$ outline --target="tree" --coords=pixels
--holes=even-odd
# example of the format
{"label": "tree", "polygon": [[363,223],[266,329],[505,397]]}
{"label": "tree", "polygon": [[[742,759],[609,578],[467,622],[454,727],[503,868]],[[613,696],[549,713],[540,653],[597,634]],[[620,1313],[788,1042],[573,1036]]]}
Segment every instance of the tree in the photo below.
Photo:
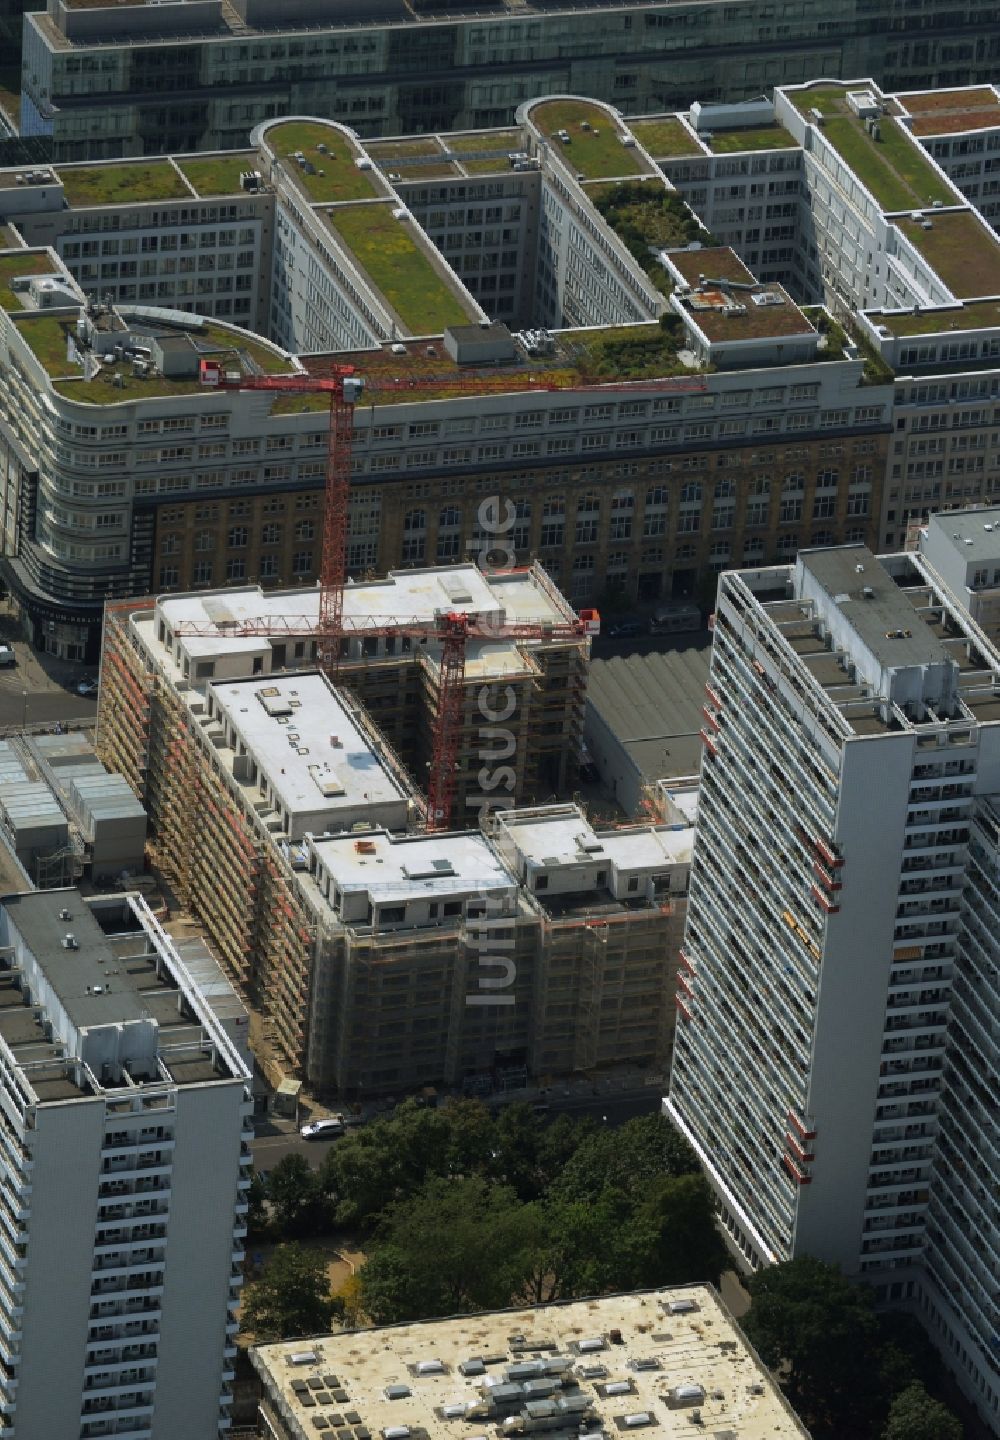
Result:
{"label": "tree", "polygon": [[747,1284],[753,1303],[743,1322],[744,1329],[770,1369],[788,1366],[787,1391],[790,1401],[817,1435],[862,1437],[871,1433],[873,1417],[884,1412],[884,1396],[880,1393],[876,1346],[879,1330],[870,1290],[848,1281],[837,1268],[811,1257],[803,1257],[758,1271]]}
{"label": "tree", "polygon": [[554,1189],[573,1195],[594,1194],[610,1185],[637,1200],[663,1177],[698,1173],[699,1167],[693,1151],[677,1130],[661,1115],[656,1112],[630,1120],[621,1128],[596,1127],[586,1136],[563,1166],[553,1185]]}
{"label": "tree", "polygon": [[374,1323],[380,1324],[504,1307],[524,1291],[534,1258],[542,1243],[541,1221],[534,1206],[522,1204],[512,1190],[477,1176],[448,1178],[436,1176],[410,1197],[397,1201],[386,1213],[360,1275],[362,1308]]}
{"label": "tree", "polygon": [[267,1185],[265,1177],[260,1172],[254,1171],[247,1196],[248,1203],[247,1222],[248,1236],[253,1243],[267,1238],[269,1231],[269,1223],[267,1209]]}
{"label": "tree", "polygon": [[914,1381],[899,1393],[892,1402],[882,1440],[962,1440],[963,1428],[957,1417],[944,1405],[930,1396],[921,1382]]}
{"label": "tree", "polygon": [[731,1267],[731,1259],[717,1227],[714,1199],[707,1181],[700,1174],[684,1174],[677,1176],[664,1176],[653,1182],[635,1211],[635,1225],[645,1235],[639,1273],[633,1282],[640,1286],[662,1286],[707,1281],[717,1285],[723,1271]]}
{"label": "tree", "polygon": [[251,1333],[258,1342],[283,1340],[321,1332],[328,1328],[334,1309],[325,1261],[321,1256],[295,1243],[286,1243],[276,1249],[260,1280],[247,1286],[244,1292],[241,1315],[243,1329]]}
{"label": "tree", "polygon": [[291,1239],[302,1238],[323,1229],[324,1215],[323,1194],[316,1175],[303,1155],[291,1153],[284,1156],[267,1175],[266,1191],[278,1232],[281,1236]]}

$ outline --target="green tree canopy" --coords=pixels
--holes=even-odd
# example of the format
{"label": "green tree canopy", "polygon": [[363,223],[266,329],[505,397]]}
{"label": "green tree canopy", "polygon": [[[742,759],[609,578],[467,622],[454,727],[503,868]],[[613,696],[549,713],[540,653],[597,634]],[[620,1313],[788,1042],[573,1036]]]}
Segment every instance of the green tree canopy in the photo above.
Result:
{"label": "green tree canopy", "polygon": [[963,1427],[957,1417],[944,1405],[930,1396],[921,1382],[914,1381],[899,1393],[892,1402],[882,1440],[963,1440]]}
{"label": "green tree canopy", "polygon": [[744,1329],[770,1369],[788,1366],[787,1391],[790,1400],[809,1427],[822,1433],[839,1436],[864,1436],[870,1432],[873,1409],[879,1405],[876,1345],[879,1331],[870,1291],[848,1281],[837,1268],[808,1256],[759,1270],[747,1283],[753,1305],[743,1321]]}
{"label": "green tree canopy", "polygon": [[434,1176],[411,1197],[397,1201],[385,1214],[369,1258],[360,1271],[361,1306],[375,1324],[499,1308],[509,1303],[511,1296],[522,1292],[542,1239],[540,1219],[534,1206],[522,1204],[512,1190],[477,1176],[450,1178]]}
{"label": "green tree canopy", "polygon": [[334,1309],[325,1262],[321,1256],[295,1243],[287,1243],[276,1249],[261,1278],[244,1288],[241,1315],[243,1329],[252,1333],[258,1342],[284,1340],[327,1330]]}
{"label": "green tree canopy", "polygon": [[718,1283],[723,1272],[733,1263],[717,1226],[714,1198],[707,1182],[701,1174],[665,1175],[651,1182],[635,1213],[640,1269],[633,1279],[637,1286],[661,1286],[700,1282]]}
{"label": "green tree canopy", "polygon": [[303,1154],[291,1153],[282,1157],[266,1177],[265,1195],[272,1209],[278,1233],[290,1239],[302,1238],[322,1230],[326,1219],[324,1197],[317,1174],[311,1168]]}

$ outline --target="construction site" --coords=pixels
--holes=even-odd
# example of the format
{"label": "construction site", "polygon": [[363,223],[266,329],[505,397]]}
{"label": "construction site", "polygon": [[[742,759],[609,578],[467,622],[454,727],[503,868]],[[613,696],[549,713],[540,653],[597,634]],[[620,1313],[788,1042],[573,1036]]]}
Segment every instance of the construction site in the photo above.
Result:
{"label": "construction site", "polygon": [[[300,1077],[317,1090],[354,1097],[436,1082],[486,1089],[494,1080],[577,1072],[630,1063],[660,1067],[669,1053],[673,1022],[673,962],[680,942],[693,828],[676,820],[595,833],[578,806],[548,803],[572,790],[577,776],[593,615],[577,618],[539,567],[491,573],[460,564],[345,585],[336,644],[322,631],[322,591],[264,592],[257,587],[108,605],[101,676],[97,747],[106,766],[124,776],[148,811],[151,859],[204,930],[254,1014],[253,1048],[269,1078]],[[544,902],[538,861],[554,873]]]}

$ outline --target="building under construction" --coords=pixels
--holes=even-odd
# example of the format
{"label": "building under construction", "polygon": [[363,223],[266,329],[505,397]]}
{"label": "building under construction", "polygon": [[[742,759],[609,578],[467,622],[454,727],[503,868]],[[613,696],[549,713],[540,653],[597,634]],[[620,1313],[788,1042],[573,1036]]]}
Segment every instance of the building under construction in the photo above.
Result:
{"label": "building under construction", "polygon": [[[481,829],[427,835],[424,803],[390,742],[393,738],[419,775],[431,755],[441,647],[434,637],[435,614],[455,608],[494,620],[499,638],[467,644],[457,756],[459,820],[477,811],[478,796],[510,805],[541,799],[571,779],[579,744],[589,643],[546,638],[546,629],[573,616],[539,568],[494,574],[460,566],[401,574],[345,591],[346,650],[335,689],[316,664],[317,590],[267,595],[256,588],[109,606],[102,663],[98,743],[105,764],[124,775],[148,809],[153,857],[203,926],[259,1019],[254,1048],[272,1074],[295,1073],[319,1088],[353,1096],[436,1082],[484,1085],[497,1078],[564,1073],[626,1063],[660,1066],[670,1043],[673,999],[669,957],[677,952],[678,903],[686,890],[691,838],[659,825],[595,835],[574,805],[510,809]],[[503,638],[504,624],[544,622],[529,641]],[[542,870],[553,875],[551,892],[542,899]]]}

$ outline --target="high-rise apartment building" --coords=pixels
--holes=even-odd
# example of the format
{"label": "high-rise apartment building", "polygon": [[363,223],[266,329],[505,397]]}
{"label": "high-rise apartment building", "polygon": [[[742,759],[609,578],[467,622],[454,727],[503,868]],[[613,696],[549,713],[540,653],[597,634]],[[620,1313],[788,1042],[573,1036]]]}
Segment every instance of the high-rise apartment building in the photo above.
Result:
{"label": "high-rise apartment building", "polygon": [[998,979],[996,933],[997,795],[1000,790],[1000,653],[917,555],[878,558],[863,546],[803,552],[792,567],[725,574],[721,581],[708,686],[697,838],[678,992],[679,1024],[667,1110],[694,1145],[718,1194],[728,1231],[755,1265],[813,1253],[874,1284],[882,1297],[917,1309],[970,1395],[995,1425],[998,1413],[997,1176]]}
{"label": "high-rise apartment building", "polygon": [[1000,55],[997,15],[983,0],[935,1],[921,10],[918,40],[892,0],[873,0],[862,15],[843,0],[823,15],[810,5],[784,13],[780,25],[765,0],[563,9],[506,7],[488,14],[467,3],[449,7],[447,16],[423,0],[409,6],[388,0],[378,6],[343,0],[317,20],[313,0],[189,0],[168,10],[131,3],[74,4],[72,0],[49,0],[45,12],[25,16],[22,74],[22,130],[53,137],[55,159],[109,158],[204,148],[239,148],[250,125],[278,114],[320,115],[340,120],[368,135],[508,125],[517,104],[538,94],[585,93],[620,104],[632,114],[689,104],[691,99],[738,100],[813,76],[873,74],[892,87],[989,81]]}
{"label": "high-rise apartment building", "polygon": [[46,1440],[55,1435],[159,1440],[217,1435],[228,1429],[250,1168],[250,1073],[169,940],[139,896],[85,901],[74,889],[7,896],[0,907],[0,1147],[4,1176],[0,1205],[0,1408],[11,1440]]}

